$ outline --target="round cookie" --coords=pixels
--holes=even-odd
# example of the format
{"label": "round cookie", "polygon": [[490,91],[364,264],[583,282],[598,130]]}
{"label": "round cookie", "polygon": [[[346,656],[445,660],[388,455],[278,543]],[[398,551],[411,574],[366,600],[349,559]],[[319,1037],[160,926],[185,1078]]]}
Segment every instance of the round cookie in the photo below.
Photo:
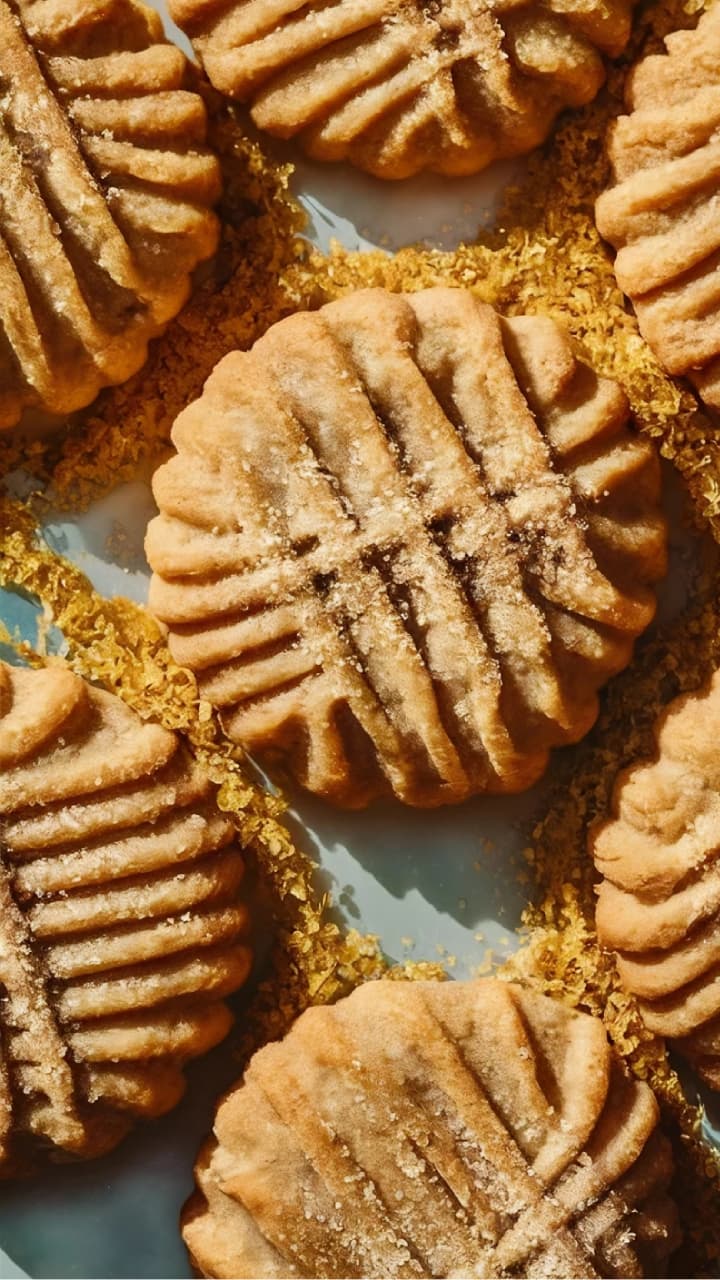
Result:
{"label": "round cookie", "polygon": [[653,760],[639,762],[619,775],[615,788],[611,818],[597,827],[590,837],[590,851],[604,879],[600,885],[596,917],[598,936],[604,945],[617,951],[618,972],[625,987],[637,997],[641,1015],[650,1030],[669,1039],[693,1062],[705,1082],[720,1089],[720,837],[720,749],[717,727],[720,722],[720,673],[716,673],[706,687],[672,702],[656,724],[657,753]]}
{"label": "round cookie", "polygon": [[653,582],[665,572],[665,525],[659,510],[659,462],[650,444],[627,431],[627,403],[621,389],[576,358],[565,333],[546,317],[502,318],[467,291],[440,288],[409,295],[367,290],[276,324],[249,352],[231,354],[217,365],[200,399],[180,414],[172,432],[177,454],[154,475],[154,491],[161,515],[150,523],[145,547],[153,570],[149,605],[167,627],[175,660],[195,671],[201,695],[219,706],[227,734],[267,762],[280,761],[307,789],[344,806],[359,806],[384,793],[424,807],[458,801],[476,792],[519,792],[543,774],[551,747],[578,740],[596,720],[598,687],[630,660],[634,640],[655,613]]}
{"label": "round cookie", "polygon": [[214,86],[249,105],[256,125],[280,137],[296,136],[310,156],[323,160],[346,159],[381,178],[403,178],[425,169],[453,176],[477,172],[494,160],[527,152],[544,141],[559,110],[591,101],[606,78],[602,54],[620,54],[629,35],[632,0],[589,1],[581,6],[553,0],[543,5],[512,0],[442,0],[421,6],[410,0],[340,0],[302,5],[294,0],[168,0],[174,19],[188,32]]}
{"label": "round cookie", "polygon": [[145,362],[148,343],[182,307],[190,291],[190,273],[217,248],[218,222],[211,209],[220,191],[220,166],[205,146],[206,118],[202,98],[187,88],[188,63],[181,51],[165,40],[159,15],[136,0],[0,0],[0,329],[0,428],[14,426],[27,408],[63,416],[89,403],[103,386],[124,381]]}
{"label": "round cookie", "polygon": [[249,917],[240,892],[244,865],[231,822],[215,807],[213,786],[170,731],[143,721],[118,698],[87,684],[60,664],[33,672],[0,664],[0,1086],[0,1176],[21,1169],[43,1151],[52,1158],[98,1155],[117,1143],[139,1116],[157,1116],[174,1106],[184,1090],[183,1064],[223,1039],[233,1019],[221,998],[243,985],[252,957],[244,935]]}
{"label": "round cookie", "polygon": [[548,999],[493,979],[464,983],[371,982],[334,1006],[305,1011],[284,1040],[261,1049],[252,1059],[244,1077],[219,1104],[212,1136],[196,1163],[197,1192],[183,1214],[183,1233],[196,1269],[206,1277],[332,1277],[515,1276],[526,1277],[660,1276],[677,1241],[676,1209],[666,1193],[672,1170],[671,1146],[657,1128],[658,1108],[649,1086],[628,1077],[609,1045],[601,1022]]}

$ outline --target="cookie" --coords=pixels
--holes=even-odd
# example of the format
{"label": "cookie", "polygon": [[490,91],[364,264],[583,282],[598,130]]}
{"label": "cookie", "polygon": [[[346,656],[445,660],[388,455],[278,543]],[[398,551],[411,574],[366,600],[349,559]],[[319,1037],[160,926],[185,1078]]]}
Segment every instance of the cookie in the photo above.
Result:
{"label": "cookie", "polygon": [[453,176],[477,172],[494,160],[527,152],[544,141],[559,110],[591,101],[605,78],[603,54],[617,55],[628,39],[632,0],[589,1],[580,7],[555,0],[548,4],[455,0],[418,5],[408,0],[338,0],[302,6],[295,2],[219,0],[168,0],[173,17],[187,31],[212,83],[221,91],[249,104],[252,118],[259,127],[282,138],[296,136],[307,154],[321,160],[346,160],[382,178],[401,179],[426,169]]}
{"label": "cookie", "polygon": [[658,1108],[649,1086],[628,1078],[608,1044],[602,1023],[548,999],[492,979],[465,983],[369,983],[335,1006],[305,1011],[284,1040],[256,1052],[243,1079],[220,1103],[213,1132],[196,1165],[197,1192],[183,1214],[183,1234],[196,1268],[203,1276],[313,1277],[534,1276],[567,1277],[661,1275],[668,1254],[677,1244],[676,1210],[665,1192],[673,1169],[669,1144],[657,1128]]}
{"label": "cookie", "polygon": [[597,904],[597,932],[603,945],[617,951],[618,970],[624,986],[637,997],[641,1014],[649,1030],[672,1039],[708,1083],[720,1088],[720,849],[720,746],[716,727],[720,719],[720,672],[701,691],[675,699],[656,724],[656,758],[636,764],[619,776],[614,792],[612,818],[593,831],[589,848],[603,877]]}
{"label": "cookie", "polygon": [[696,30],[675,32],[666,38],[667,53],[644,57],[631,73],[627,93],[628,116],[620,117],[610,135],[609,150],[615,184],[598,199],[596,207],[597,229],[618,250],[615,267],[618,283],[634,304],[641,332],[665,368],[672,374],[689,376],[709,405],[720,410],[720,103],[720,6],[715,5],[701,18]]}
{"label": "cookie", "polygon": [[200,399],[181,414],[172,432],[177,454],[154,475],[154,492],[161,514],[149,526],[146,547],[152,569],[150,607],[167,624],[174,658],[195,672],[201,695],[219,706],[228,735],[267,762],[280,761],[308,789],[341,805],[359,806],[384,793],[418,806],[458,801],[478,791],[520,791],[542,775],[550,747],[581,738],[597,716],[597,688],[629,660],[635,638],[654,616],[653,582],[665,571],[665,525],[658,508],[659,464],[649,443],[627,432],[627,405],[621,390],[575,357],[565,333],[543,316],[503,319],[466,291],[440,288],[403,296],[372,289],[279,322],[247,353],[232,353],[217,366]]}
{"label": "cookie", "polygon": [[65,415],[89,403],[103,386],[125,380],[145,362],[148,343],[182,307],[190,290],[190,272],[216,249],[219,224],[211,209],[220,192],[219,164],[205,146],[206,118],[202,98],[186,87],[188,64],[182,52],[165,40],[159,15],[136,0],[0,0],[0,428],[14,425],[27,408]]}
{"label": "cookie", "polygon": [[220,998],[242,986],[250,968],[250,951],[244,939],[248,914],[241,895],[243,863],[231,822],[216,808],[213,789],[205,773],[189,758],[175,734],[142,719],[116,697],[89,685],[59,664],[35,671],[0,666],[0,1174],[13,1172],[44,1149],[52,1157],[97,1155],[117,1143],[138,1116],[154,1116],[169,1110],[183,1093],[183,1063],[215,1045],[228,1031],[232,1016]]}

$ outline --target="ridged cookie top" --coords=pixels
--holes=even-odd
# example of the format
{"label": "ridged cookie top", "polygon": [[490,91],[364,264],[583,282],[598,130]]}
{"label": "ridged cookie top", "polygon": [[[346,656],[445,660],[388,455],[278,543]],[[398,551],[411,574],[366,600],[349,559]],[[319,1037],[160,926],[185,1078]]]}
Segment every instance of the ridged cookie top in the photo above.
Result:
{"label": "ridged cookie top", "polygon": [[593,833],[590,850],[604,879],[599,891],[596,926],[602,943],[618,951],[618,969],[624,985],[638,997],[641,1013],[651,1031],[680,1040],[678,1047],[695,1062],[706,1081],[720,1088],[720,779],[720,673],[701,691],[674,701],[657,724],[657,754],[654,760],[640,763],[621,774],[616,785],[612,818]]}
{"label": "ridged cookie top", "polygon": [[306,1011],[282,1042],[263,1048],[252,1060],[244,1078],[219,1105],[212,1139],[201,1153],[196,1169],[199,1191],[185,1209],[183,1233],[196,1267],[207,1277],[631,1276],[658,1275],[676,1242],[675,1209],[665,1193],[672,1169],[669,1145],[657,1129],[658,1108],[648,1086],[627,1078],[609,1047],[601,1022],[494,979],[469,983],[370,983],[333,1007]]}
{"label": "ridged cookie top", "polygon": [[181,414],[172,433],[178,454],[155,474],[154,489],[161,514],[149,527],[146,550],[153,569],[150,606],[169,626],[173,656],[196,672],[201,694],[219,705],[228,734],[255,752],[285,761],[307,788],[339,803],[354,806],[391,791],[410,804],[430,805],[462,799],[473,792],[522,790],[541,775],[550,746],[579,739],[597,716],[596,688],[628,661],[634,639],[654,614],[652,583],[665,569],[665,529],[658,508],[658,463],[649,444],[626,431],[627,405],[619,388],[576,360],[566,337],[548,318],[503,319],[464,290],[438,289],[405,296],[370,290],[280,322],[247,353],[232,353],[217,366],[200,399]]}
{"label": "ridged cookie top", "polygon": [[179,50],[165,41],[159,16],[135,0],[0,0],[0,428],[14,425],[27,407],[64,415],[90,402],[103,385],[124,381],[144,363],[148,342],[184,304],[193,267],[214,252],[219,227],[210,207],[219,194],[219,167],[204,145],[207,119],[201,97],[185,88],[187,62]]}
{"label": "ridged cookie top", "polygon": [[708,403],[720,409],[720,5],[715,4],[701,19],[695,32],[677,32],[666,38],[667,54],[648,56],[637,65],[628,81],[627,104],[630,114],[619,119],[611,134],[609,148],[616,185],[598,199],[596,211],[598,229],[618,250],[615,267],[618,283],[634,304],[641,331],[665,367],[673,374],[688,374]]}
{"label": "ridged cookie top", "polygon": [[95,1155],[118,1141],[138,1114],[157,1115],[173,1106],[183,1092],[182,1064],[222,1039],[232,1019],[219,997],[239,987],[247,975],[251,954],[242,939],[248,917],[239,892],[244,867],[230,821],[217,810],[208,778],[186,755],[175,735],[142,720],[116,697],[90,686],[61,666],[31,671],[0,666],[0,1175],[40,1147],[81,1156]]}
{"label": "ridged cookie top", "polygon": [[526,152],[543,141],[557,113],[567,105],[577,106],[593,98],[604,79],[602,53],[619,54],[629,34],[631,0],[590,1],[580,6],[554,0],[541,4],[499,0],[444,0],[422,5],[406,0],[310,0],[169,0],[175,20],[187,30],[214,86],[248,103],[257,125],[281,137],[297,136],[310,155],[325,160],[345,159],[383,178],[403,178],[424,169],[451,175],[477,172],[496,158]]}

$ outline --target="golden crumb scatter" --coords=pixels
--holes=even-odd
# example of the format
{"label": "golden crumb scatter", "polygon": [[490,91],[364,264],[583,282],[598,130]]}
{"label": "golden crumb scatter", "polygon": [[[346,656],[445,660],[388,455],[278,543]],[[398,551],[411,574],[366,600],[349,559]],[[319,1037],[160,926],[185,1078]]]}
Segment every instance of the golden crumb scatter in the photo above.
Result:
{"label": "golden crumb scatter", "polygon": [[[612,73],[608,95],[564,122],[550,145],[532,162],[528,183],[508,196],[500,228],[491,238],[450,251],[406,249],[394,256],[352,253],[337,247],[324,257],[301,241],[302,213],[288,195],[288,173],[271,168],[257,146],[242,139],[232,115],[212,119],[213,144],[220,150],[226,181],[220,256],[188,307],[153,346],[146,369],[123,387],[104,392],[64,437],[4,444],[0,476],[22,463],[61,507],[80,507],[166,454],[173,419],[197,395],[215,363],[230,350],[248,348],[271,324],[301,307],[322,305],[361,285],[407,292],[440,284],[463,286],[508,315],[543,312],[565,324],[596,369],[623,385],[641,430],[657,438],[662,451],[686,477],[696,510],[720,542],[720,440],[689,387],[667,376],[639,335],[636,322],[615,283],[611,257],[594,227],[594,200],[608,180],[602,141],[608,121],[622,109],[622,70]],[[327,918],[324,901],[314,888],[312,863],[295,848],[279,819],[281,804],[258,789],[245,772],[240,755],[219,737],[210,704],[199,701],[194,679],[172,661],[158,628],[144,611],[122,600],[104,601],[73,567],[38,543],[31,501],[0,506],[0,578],[35,595],[69,641],[72,665],[170,728],[183,730],[221,788],[220,798],[273,891],[278,928],[268,973],[249,1010],[244,1051],[279,1035],[306,1004],[330,1000],[384,970],[376,941],[342,932]],[[573,754],[573,778],[536,829],[528,855],[529,879],[539,887],[538,903],[528,915],[527,945],[512,965],[525,981],[603,1016],[614,1043],[638,1074],[647,1078],[678,1122],[677,1154],[691,1274],[716,1274],[720,1253],[718,1158],[697,1139],[701,1113],[685,1101],[659,1042],[643,1031],[632,999],[619,993],[613,962],[599,951],[592,924],[593,882],[583,834],[590,819],[604,812],[617,769],[649,749],[652,722],[660,706],[685,689],[697,688],[720,657],[720,577],[704,582],[705,596],[690,617],[646,646],[628,672],[611,687],[600,723],[585,746]],[[701,3],[676,0],[652,9],[653,31],[640,30],[631,57],[678,25],[689,26]],[[408,965],[392,976],[424,976],[422,966]]]}

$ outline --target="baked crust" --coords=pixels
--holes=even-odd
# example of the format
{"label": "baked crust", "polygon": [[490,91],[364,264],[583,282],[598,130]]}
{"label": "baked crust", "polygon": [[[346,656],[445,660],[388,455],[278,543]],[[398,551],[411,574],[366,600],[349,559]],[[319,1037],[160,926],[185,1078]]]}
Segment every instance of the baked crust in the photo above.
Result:
{"label": "baked crust", "polygon": [[715,5],[700,18],[696,31],[679,31],[666,37],[667,54],[647,56],[636,65],[627,82],[627,115],[619,119],[610,132],[609,149],[615,185],[597,199],[596,216],[599,232],[618,249],[615,266],[618,283],[633,302],[642,334],[669,373],[689,376],[707,403],[720,410],[720,141],[720,6]]}
{"label": "baked crust", "polygon": [[451,175],[475,173],[496,159],[528,152],[544,140],[559,110],[591,101],[605,78],[602,54],[618,55],[628,39],[632,4],[627,0],[569,5],[561,0],[542,5],[504,0],[445,0],[419,5],[410,0],[341,0],[301,6],[297,0],[217,0],[169,0],[173,17],[190,35],[211,82],[223,92],[248,103],[256,125],[280,137],[296,136],[309,155],[322,160],[345,159],[383,178],[404,178],[424,169]]}
{"label": "baked crust", "polygon": [[205,146],[206,118],[202,98],[186,87],[188,63],[181,51],[164,39],[160,17],[137,0],[0,0],[0,332],[0,428],[15,425],[26,408],[66,415],[90,402],[104,385],[124,381],[144,363],[148,343],[182,307],[190,290],[190,272],[216,249],[219,225],[211,209],[220,192],[219,164]]}
{"label": "baked crust", "polygon": [[233,353],[218,364],[200,399],[181,414],[172,430],[177,455],[156,473],[153,487],[161,514],[149,525],[146,548],[153,571],[149,606],[168,626],[172,655],[196,673],[200,694],[221,708],[226,733],[265,760],[281,760],[309,790],[349,807],[391,792],[410,805],[437,805],[483,791],[520,791],[544,771],[550,747],[579,739],[597,717],[597,687],[628,662],[635,638],[654,615],[653,583],[665,570],[665,526],[658,507],[658,460],[649,443],[627,433],[627,403],[619,388],[576,359],[564,332],[543,316],[505,320],[464,290],[438,289],[400,296],[372,289],[278,323],[246,353]]}
{"label": "baked crust", "polygon": [[116,697],[88,685],[60,664],[32,672],[0,664],[0,1154],[0,1175],[19,1171],[43,1147],[51,1157],[96,1155],[117,1143],[138,1116],[156,1116],[172,1108],[183,1092],[182,1064],[223,1039],[232,1019],[221,997],[242,985],[250,967],[250,951],[244,939],[248,916],[240,892],[244,863],[230,821],[217,810],[209,778],[188,757],[174,734],[141,719]]}
{"label": "baked crust", "polygon": [[637,996],[640,1011],[649,1030],[672,1039],[713,1087],[720,1086],[720,872],[720,746],[716,727],[720,719],[720,672],[702,690],[673,701],[656,725],[657,752],[654,760],[641,762],[620,774],[615,788],[611,818],[592,833],[590,850],[604,878],[599,890],[596,922],[600,941],[618,952],[618,970],[624,986]]}
{"label": "baked crust", "polygon": [[673,1167],[669,1144],[657,1128],[658,1108],[649,1086],[627,1077],[608,1044],[601,1022],[496,979],[465,983],[369,983],[331,1008],[313,1008],[301,1016],[284,1040],[257,1052],[243,1079],[220,1103],[212,1137],[196,1164],[197,1193],[183,1214],[183,1233],[197,1270],[210,1277],[625,1276],[659,1275],[678,1240],[674,1206],[665,1193]]}

